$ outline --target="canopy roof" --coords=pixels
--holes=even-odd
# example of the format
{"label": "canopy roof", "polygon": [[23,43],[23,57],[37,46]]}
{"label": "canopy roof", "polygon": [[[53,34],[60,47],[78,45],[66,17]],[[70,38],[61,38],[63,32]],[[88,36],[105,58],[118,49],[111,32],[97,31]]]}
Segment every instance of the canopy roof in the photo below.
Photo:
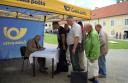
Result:
{"label": "canopy roof", "polygon": [[[0,0],[0,10],[4,10],[13,12],[17,12],[25,14],[43,15],[45,16],[50,15],[54,13],[57,14],[68,15],[72,16],[86,19],[90,19],[91,15],[90,17],[91,13],[91,10],[89,9],[77,7],[73,5],[71,5],[67,3],[62,2],[57,0]],[[9,7],[10,6],[12,7]]]}

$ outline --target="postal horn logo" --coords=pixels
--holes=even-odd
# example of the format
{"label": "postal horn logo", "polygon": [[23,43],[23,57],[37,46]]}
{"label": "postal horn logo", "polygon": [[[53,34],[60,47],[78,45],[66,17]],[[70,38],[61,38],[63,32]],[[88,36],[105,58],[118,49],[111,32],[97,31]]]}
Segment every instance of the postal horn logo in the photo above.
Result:
{"label": "postal horn logo", "polygon": [[27,30],[27,28],[19,28],[19,29],[14,27],[10,28],[4,27],[4,29],[3,29],[5,37],[11,39],[12,40],[16,40],[20,39],[26,34]]}

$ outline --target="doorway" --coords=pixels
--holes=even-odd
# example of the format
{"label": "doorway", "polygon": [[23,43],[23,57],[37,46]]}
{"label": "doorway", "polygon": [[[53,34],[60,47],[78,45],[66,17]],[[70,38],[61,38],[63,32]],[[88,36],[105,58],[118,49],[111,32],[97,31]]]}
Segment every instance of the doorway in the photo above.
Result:
{"label": "doorway", "polygon": [[124,31],[124,39],[128,39],[128,31]]}

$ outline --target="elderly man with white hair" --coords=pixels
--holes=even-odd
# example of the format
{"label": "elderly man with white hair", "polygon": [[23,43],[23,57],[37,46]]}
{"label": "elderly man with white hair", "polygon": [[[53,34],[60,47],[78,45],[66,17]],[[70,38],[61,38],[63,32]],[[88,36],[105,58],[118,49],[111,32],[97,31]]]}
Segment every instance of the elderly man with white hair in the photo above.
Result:
{"label": "elderly man with white hair", "polygon": [[85,50],[86,56],[88,60],[88,78],[91,82],[92,80],[92,83],[99,83],[99,81],[97,80],[99,68],[98,65],[98,60],[100,52],[100,45],[99,36],[96,30],[95,32],[95,29],[93,29],[91,24],[87,24],[86,26],[85,24],[85,29],[88,34],[84,43],[85,46]]}
{"label": "elderly man with white hair", "polygon": [[68,38],[69,40],[68,39],[69,43],[68,41],[69,45],[70,57],[73,68],[73,71],[82,71],[81,67],[80,69],[79,61],[80,51],[81,37],[82,36],[81,29],[80,25],[77,24],[73,18],[74,17],[69,16],[67,19],[67,24],[71,26],[70,33],[69,31],[68,36],[71,38]]}

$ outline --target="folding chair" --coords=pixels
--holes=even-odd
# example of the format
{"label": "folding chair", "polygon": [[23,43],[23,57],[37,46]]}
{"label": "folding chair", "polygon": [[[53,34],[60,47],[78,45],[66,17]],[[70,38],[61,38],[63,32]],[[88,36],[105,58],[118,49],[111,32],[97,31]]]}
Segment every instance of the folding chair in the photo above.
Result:
{"label": "folding chair", "polygon": [[27,60],[29,61],[29,56],[28,58],[25,54],[26,48],[26,46],[21,46],[20,49],[21,54],[23,62],[22,65],[21,72],[23,72],[24,68],[24,61]]}

